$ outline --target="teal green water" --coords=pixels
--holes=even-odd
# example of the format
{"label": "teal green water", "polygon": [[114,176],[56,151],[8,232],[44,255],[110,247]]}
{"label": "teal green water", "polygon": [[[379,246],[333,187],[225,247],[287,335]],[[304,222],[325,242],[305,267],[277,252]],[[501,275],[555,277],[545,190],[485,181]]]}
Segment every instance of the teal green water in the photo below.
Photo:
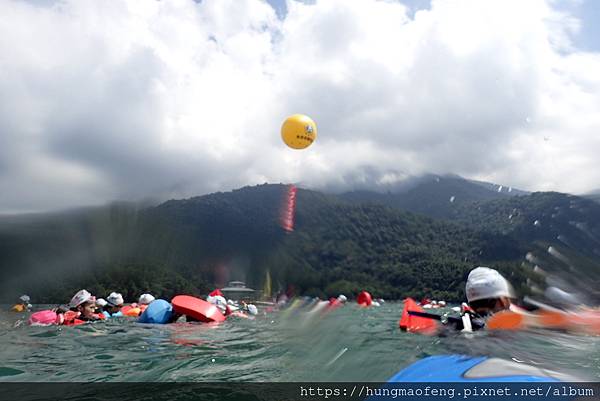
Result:
{"label": "teal green water", "polygon": [[572,335],[548,331],[539,332],[454,334],[443,337],[430,337],[401,332],[397,327],[402,308],[402,303],[385,303],[381,308],[361,309],[352,303],[323,316],[300,311],[263,313],[254,320],[232,319],[220,325],[185,323],[166,325],[144,325],[125,318],[75,327],[29,327],[26,322],[28,315],[0,311],[0,381],[294,381],[385,381],[400,369],[419,359],[430,355],[454,353],[495,356],[535,365],[596,381],[600,381],[600,337]]}

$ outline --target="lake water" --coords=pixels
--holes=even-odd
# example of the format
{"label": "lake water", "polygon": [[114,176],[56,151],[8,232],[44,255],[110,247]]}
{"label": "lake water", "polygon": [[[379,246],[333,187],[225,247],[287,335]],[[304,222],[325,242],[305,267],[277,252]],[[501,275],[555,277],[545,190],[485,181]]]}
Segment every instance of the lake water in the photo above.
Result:
{"label": "lake water", "polygon": [[307,308],[260,314],[255,320],[231,319],[220,325],[193,323],[180,323],[168,325],[145,325],[125,318],[73,327],[55,326],[30,328],[26,321],[29,315],[0,311],[0,381],[40,382],[126,381],[130,382],[211,381],[385,381],[402,368],[425,356],[454,353],[495,356],[562,372],[600,382],[600,337],[571,335],[552,331],[454,334],[443,337],[430,337],[401,332],[397,326],[403,304],[389,302],[378,308],[363,309],[352,303],[324,315],[307,313]]}

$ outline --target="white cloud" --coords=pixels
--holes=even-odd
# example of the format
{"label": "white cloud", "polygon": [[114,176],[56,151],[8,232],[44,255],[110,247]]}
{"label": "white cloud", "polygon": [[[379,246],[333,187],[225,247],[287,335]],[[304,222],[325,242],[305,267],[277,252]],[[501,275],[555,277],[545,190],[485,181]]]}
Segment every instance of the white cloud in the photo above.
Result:
{"label": "white cloud", "polygon": [[[343,187],[366,181],[385,183],[423,172],[451,172],[522,188],[582,192],[596,187],[600,176],[598,165],[600,114],[600,55],[576,50],[569,36],[578,29],[578,21],[544,1],[433,1],[431,9],[418,11],[412,18],[400,2],[367,0],[330,0],[307,4],[288,0],[286,17],[281,21],[269,5],[257,0],[110,1],[70,0],[39,6],[13,0],[0,2],[0,158],[0,183],[9,196],[0,197],[0,210],[42,210],[121,198],[180,197],[264,182],[301,182],[306,185]],[[315,118],[320,132],[316,143],[306,151],[293,151],[282,146],[278,130],[285,116],[300,112]]]}

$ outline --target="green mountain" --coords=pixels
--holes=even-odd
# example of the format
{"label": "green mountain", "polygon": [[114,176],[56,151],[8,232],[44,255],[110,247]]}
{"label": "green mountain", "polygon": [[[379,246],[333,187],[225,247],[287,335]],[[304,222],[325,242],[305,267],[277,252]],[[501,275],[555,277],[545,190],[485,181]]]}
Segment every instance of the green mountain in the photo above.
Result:
{"label": "green mountain", "polygon": [[467,227],[475,227],[511,238],[520,243],[528,245],[530,264],[540,267],[562,281],[565,288],[582,291],[596,299],[600,299],[600,205],[592,200],[561,193],[549,192],[485,202],[475,202],[469,205],[464,205],[453,215],[453,221]]}
{"label": "green mountain", "polygon": [[461,177],[451,175],[447,176],[427,175],[422,177],[411,180],[411,185],[405,185],[383,193],[372,191],[355,191],[341,194],[340,197],[351,202],[358,203],[370,202],[384,205],[429,216],[435,218],[452,218],[461,206],[476,201],[485,201],[499,199],[505,199],[519,195],[527,195],[524,191],[514,190],[492,184],[482,182],[467,180]]}
{"label": "green mountain", "polygon": [[[409,190],[384,194],[368,191],[347,193],[340,196],[352,202],[362,203],[366,202],[383,205],[457,223],[461,226],[487,233],[495,233],[528,249],[530,268],[551,273],[551,279],[559,279],[564,288],[582,291],[593,298],[600,299],[600,218],[600,209],[594,199],[552,192],[528,194],[522,191],[503,188],[497,185],[466,180],[459,177],[441,177],[431,176]],[[514,247],[509,247],[504,251],[509,252]]]}
{"label": "green mountain", "polygon": [[[498,268],[523,292],[528,292],[528,283],[543,286],[543,278],[533,272],[533,263],[522,263],[528,251],[549,270],[558,271],[571,268],[556,253],[592,273],[596,271],[597,254],[594,248],[600,205],[563,194],[536,194],[514,197],[486,194],[489,190],[477,184],[460,182],[475,200],[451,203],[442,220],[401,210],[397,204],[378,203],[371,198],[365,201],[300,189],[297,193],[294,231],[286,233],[281,224],[281,215],[286,206],[287,185],[263,185],[182,200],[172,200],[157,206],[141,208],[124,203],[66,213],[0,218],[0,278],[3,301],[10,302],[21,293],[29,293],[35,302],[66,302],[77,289],[86,288],[103,297],[111,291],[121,291],[130,301],[146,291],[168,298],[178,293],[201,294],[239,278],[253,288],[262,288],[266,273],[270,272],[274,291],[285,290],[304,295],[333,296],[342,293],[353,297],[359,290],[367,289],[376,297],[397,299],[407,296],[426,296],[453,301],[462,301],[464,284],[468,270],[478,265],[489,265]],[[412,189],[413,199],[431,197],[432,201],[445,198],[457,189],[440,181],[434,185],[424,185],[421,192]],[[550,245],[555,248],[554,256],[545,251]]]}

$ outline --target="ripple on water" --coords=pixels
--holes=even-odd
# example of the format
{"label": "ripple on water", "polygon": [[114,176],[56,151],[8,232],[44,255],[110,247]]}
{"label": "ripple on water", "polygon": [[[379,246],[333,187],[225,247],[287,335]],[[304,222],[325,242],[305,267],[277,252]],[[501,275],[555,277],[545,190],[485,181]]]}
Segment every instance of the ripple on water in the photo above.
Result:
{"label": "ripple on water", "polygon": [[114,357],[113,355],[105,354],[97,354],[99,355],[95,355],[94,358],[100,360],[106,360],[113,359]]}
{"label": "ripple on water", "polygon": [[0,366],[0,377],[13,376],[25,373],[24,371],[7,367],[4,367]]}
{"label": "ripple on water", "polygon": [[16,316],[0,314],[0,360],[5,366],[0,369],[0,380],[5,381],[212,381],[228,380],[279,381],[338,381],[349,380],[384,381],[409,364],[425,356],[454,353],[493,356],[509,359],[515,358],[540,367],[600,377],[600,350],[598,337],[574,336],[557,332],[478,333],[468,336],[452,332],[445,337],[429,337],[402,332],[397,327],[402,308],[402,303],[387,303],[381,308],[362,309],[349,305],[327,314],[306,314],[301,310],[259,316],[254,320],[233,320],[220,325],[191,324],[141,325],[125,318],[76,327],[13,327]]}
{"label": "ripple on water", "polygon": [[30,333],[29,336],[32,337],[45,338],[56,337],[60,335],[60,331],[55,328],[57,327],[54,326],[46,330],[39,332]]}

